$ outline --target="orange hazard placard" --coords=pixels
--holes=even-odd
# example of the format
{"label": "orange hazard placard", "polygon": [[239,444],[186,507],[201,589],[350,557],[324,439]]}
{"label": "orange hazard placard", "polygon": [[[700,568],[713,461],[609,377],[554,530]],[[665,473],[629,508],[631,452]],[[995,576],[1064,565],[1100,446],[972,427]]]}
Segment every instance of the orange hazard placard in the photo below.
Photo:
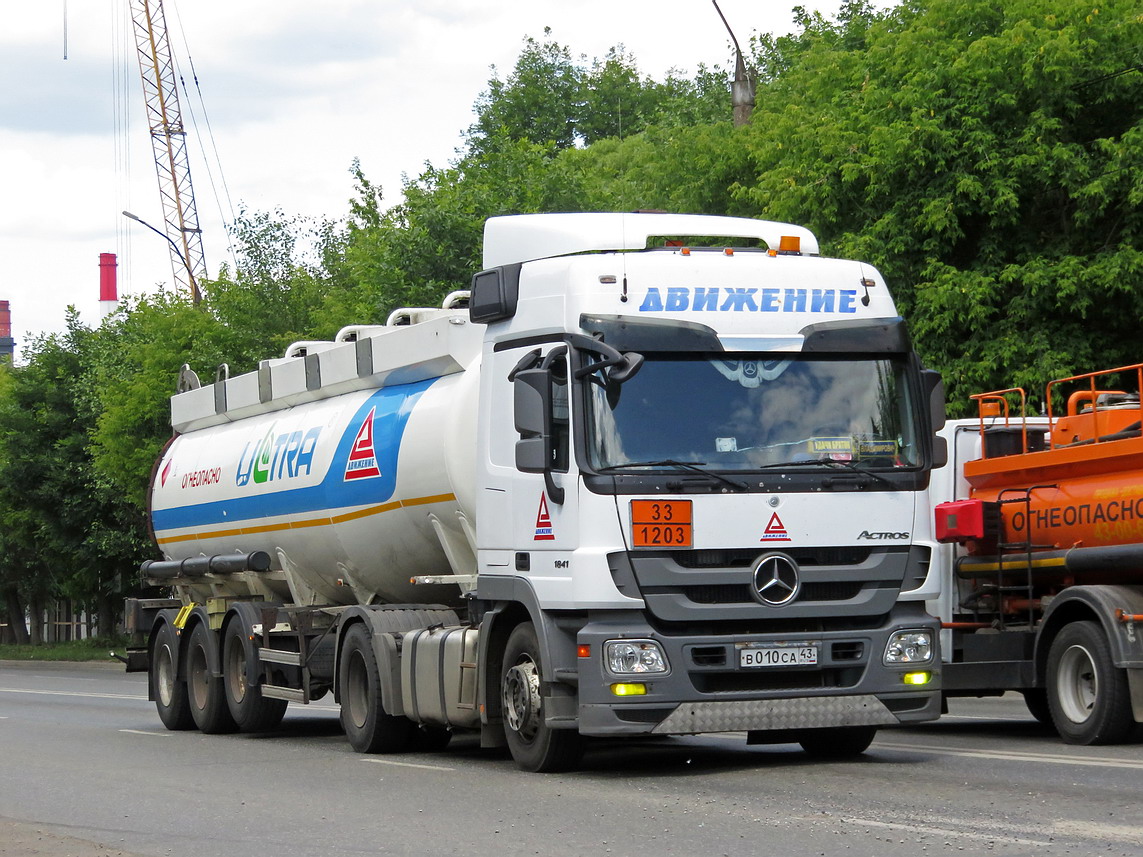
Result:
{"label": "orange hazard placard", "polygon": [[693,535],[692,500],[631,500],[632,547],[691,547]]}

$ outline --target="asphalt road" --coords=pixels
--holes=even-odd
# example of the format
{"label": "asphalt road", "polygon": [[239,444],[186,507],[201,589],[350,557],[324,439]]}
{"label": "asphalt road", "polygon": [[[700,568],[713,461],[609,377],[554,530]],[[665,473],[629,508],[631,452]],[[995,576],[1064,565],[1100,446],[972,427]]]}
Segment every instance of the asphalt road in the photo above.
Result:
{"label": "asphalt road", "polygon": [[351,855],[711,855],[855,855],[1143,855],[1143,744],[1115,747],[1070,747],[1032,720],[1019,697],[953,702],[952,715],[924,727],[884,731],[862,759],[841,763],[811,761],[794,746],[746,746],[743,735],[593,745],[578,773],[532,776],[518,772],[507,755],[480,750],[472,738],[458,739],[442,753],[364,757],[353,752],[342,737],[332,702],[290,708],[280,731],[265,735],[208,736],[164,731],[146,694],[145,677],[98,665],[0,664],[0,855],[195,857]]}

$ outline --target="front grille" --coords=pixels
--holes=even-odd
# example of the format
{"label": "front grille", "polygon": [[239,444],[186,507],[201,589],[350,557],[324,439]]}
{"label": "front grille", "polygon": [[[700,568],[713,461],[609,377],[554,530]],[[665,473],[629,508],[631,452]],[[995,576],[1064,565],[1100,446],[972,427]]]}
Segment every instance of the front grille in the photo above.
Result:
{"label": "front grille", "polygon": [[828,668],[813,670],[765,670],[721,673],[695,672],[690,677],[696,690],[707,694],[825,689],[854,687],[860,681],[863,670],[859,668]]}
{"label": "front grille", "polygon": [[799,617],[783,618],[775,615],[776,611],[767,608],[767,615],[756,618],[737,620],[710,619],[703,621],[687,621],[679,622],[665,621],[654,615],[647,616],[648,621],[655,633],[664,637],[717,636],[730,634],[751,635],[759,634],[812,635],[842,632],[849,633],[875,630],[884,626],[888,619],[887,614],[828,617]]}
{"label": "front grille", "polygon": [[799,547],[781,545],[780,551],[796,561],[801,586],[793,600],[778,607],[760,603],[753,586],[753,568],[760,557],[769,551],[759,546],[718,549],[639,551],[611,555],[610,564],[618,586],[627,594],[639,593],[645,600],[649,612],[662,623],[722,624],[722,628],[762,620],[766,623],[792,621],[795,628],[810,627],[817,618],[857,621],[859,617],[881,616],[894,606],[903,580],[916,565],[907,546],[851,546]]}
{"label": "front grille", "polygon": [[[754,603],[752,587],[748,585],[728,584],[722,585],[688,586],[680,590],[684,597],[697,604],[721,604]],[[807,583],[802,586],[798,596],[798,601],[844,601],[856,597],[862,589],[862,583],[857,581],[851,582],[839,582]]]}
{"label": "front grille", "polygon": [[[669,557],[680,567],[691,569],[736,568],[748,568],[762,555],[771,551],[752,548],[748,549],[712,549],[668,552]],[[830,566],[847,566],[860,565],[868,560],[872,552],[872,548],[857,546],[802,548],[787,549],[783,547],[778,550],[794,559],[801,567]]]}

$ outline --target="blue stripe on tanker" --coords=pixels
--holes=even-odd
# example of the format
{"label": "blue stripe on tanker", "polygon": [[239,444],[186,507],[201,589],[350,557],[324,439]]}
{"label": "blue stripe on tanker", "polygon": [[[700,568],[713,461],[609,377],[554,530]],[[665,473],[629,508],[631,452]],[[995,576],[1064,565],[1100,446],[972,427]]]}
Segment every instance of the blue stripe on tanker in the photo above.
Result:
{"label": "blue stripe on tanker", "polygon": [[[306,487],[233,497],[220,501],[154,510],[151,518],[156,532],[314,512],[386,502],[394,495],[399,449],[409,416],[422,393],[437,379],[378,389],[360,406],[341,436],[329,468],[321,483]],[[373,431],[374,449],[380,476],[347,480],[345,476],[350,452],[367,415],[374,410]]]}

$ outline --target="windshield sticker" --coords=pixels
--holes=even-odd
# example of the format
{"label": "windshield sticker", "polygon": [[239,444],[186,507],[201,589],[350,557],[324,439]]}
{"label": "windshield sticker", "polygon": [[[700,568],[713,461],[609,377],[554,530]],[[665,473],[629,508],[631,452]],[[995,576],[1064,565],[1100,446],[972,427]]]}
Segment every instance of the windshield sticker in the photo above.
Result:
{"label": "windshield sticker", "polygon": [[789,359],[777,360],[711,360],[711,364],[727,379],[738,383],[746,389],[756,388],[766,381],[772,381],[778,378],[793,361]]}
{"label": "windshield sticker", "polygon": [[665,312],[700,311],[725,312],[825,313],[853,314],[857,312],[857,290],[841,289],[746,288],[728,287],[667,287],[664,295],[658,287],[650,287],[639,308],[639,312]]}
{"label": "windshield sticker", "polygon": [[788,531],[776,512],[771,517],[760,540],[764,542],[771,541],[791,541]]}
{"label": "windshield sticker", "polygon": [[547,540],[555,540],[552,520],[548,508],[545,494],[541,491],[539,506],[536,519],[534,541]]}

